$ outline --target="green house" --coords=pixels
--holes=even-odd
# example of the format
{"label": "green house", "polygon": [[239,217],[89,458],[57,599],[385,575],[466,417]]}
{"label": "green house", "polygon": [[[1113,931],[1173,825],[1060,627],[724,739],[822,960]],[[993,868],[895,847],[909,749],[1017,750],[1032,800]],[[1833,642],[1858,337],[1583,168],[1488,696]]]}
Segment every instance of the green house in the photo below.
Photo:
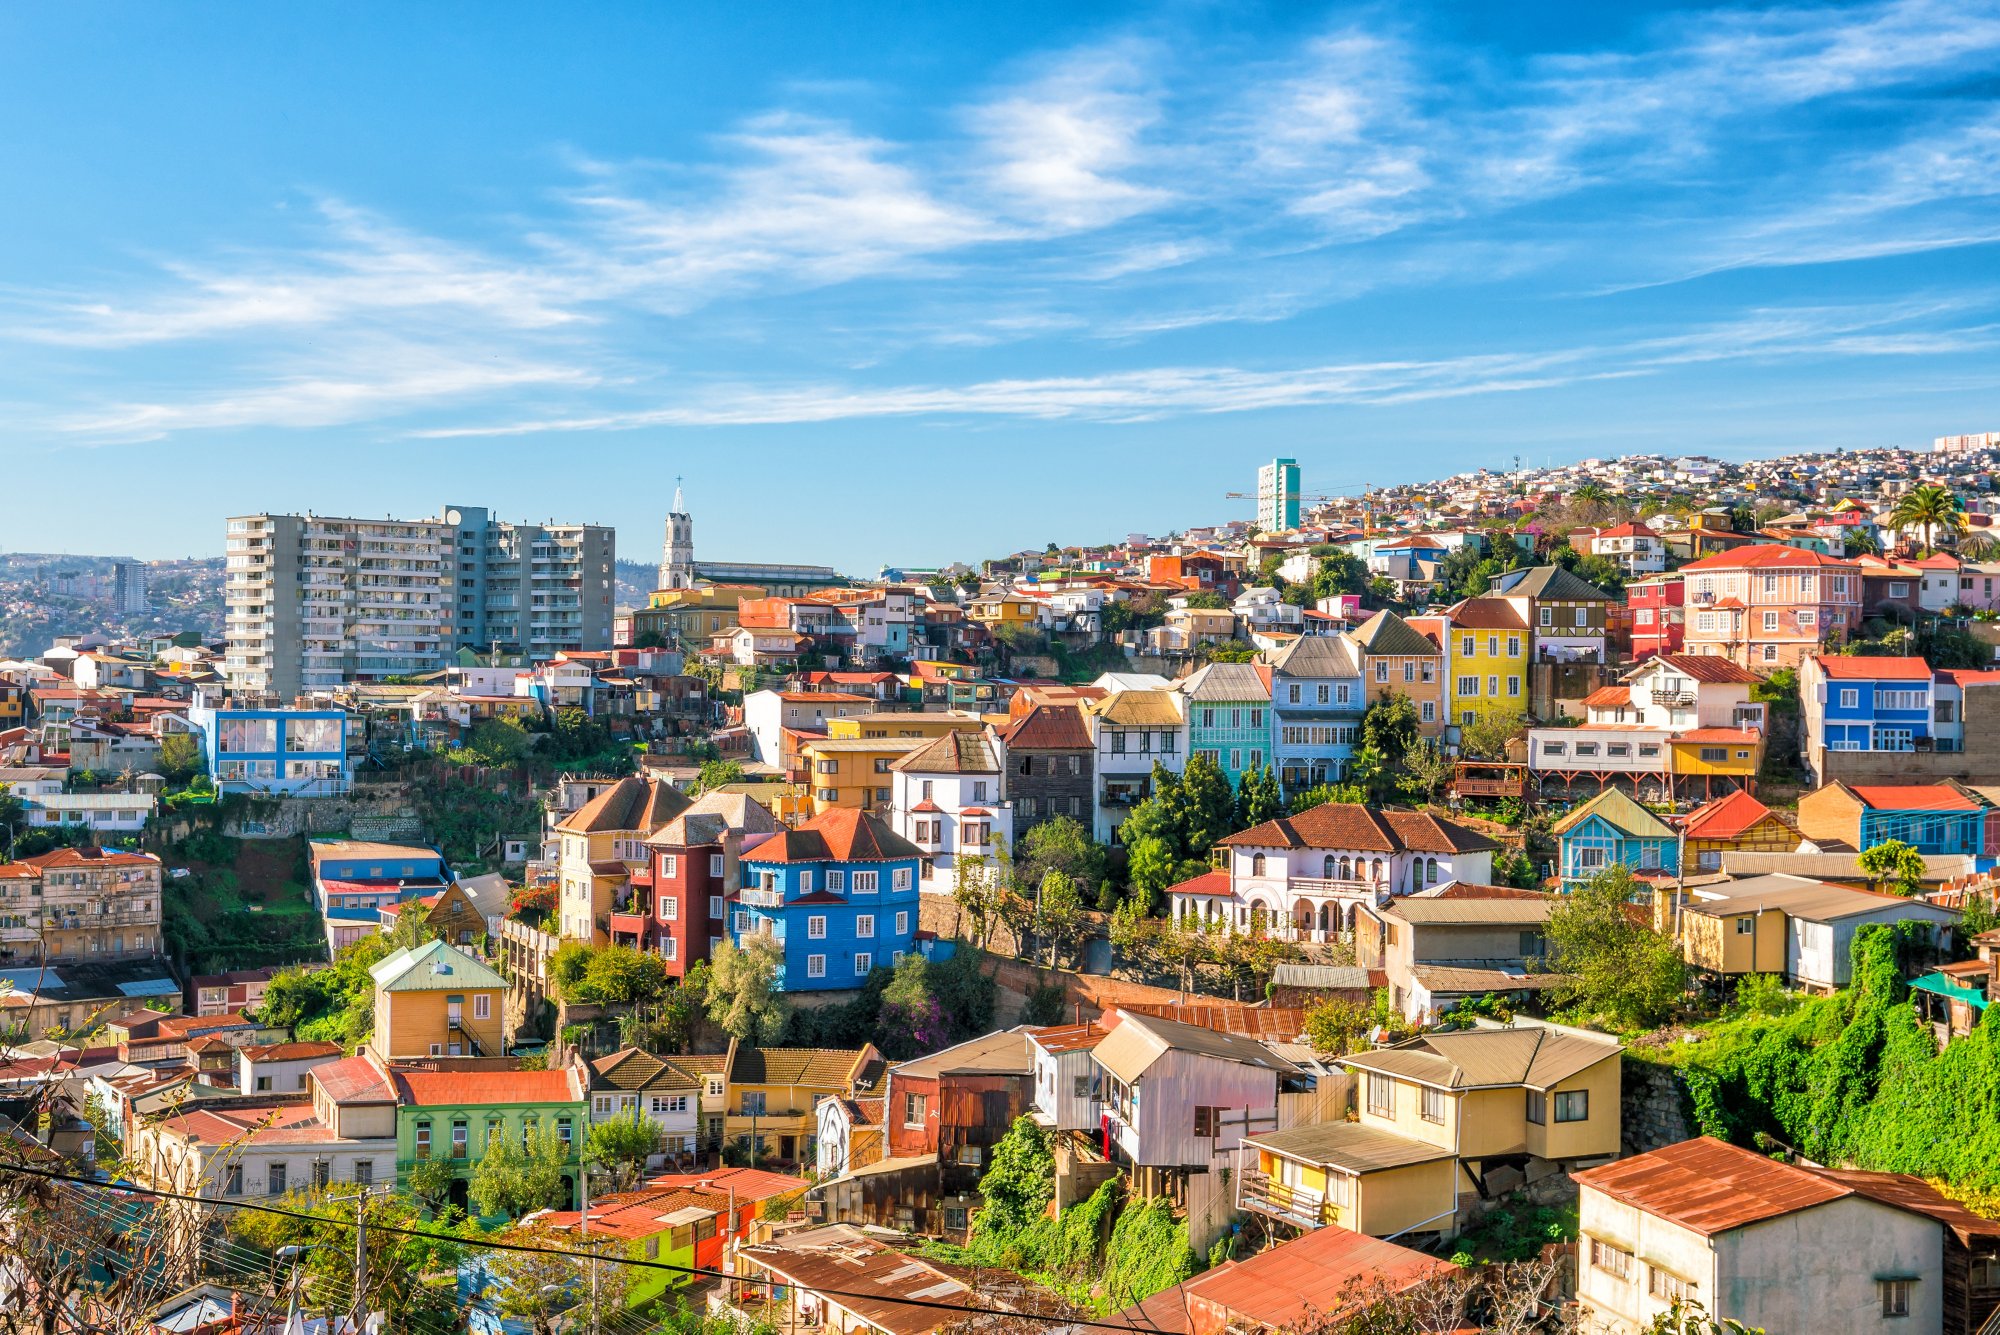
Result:
{"label": "green house", "polygon": [[1190,730],[1189,755],[1205,754],[1217,764],[1234,787],[1245,774],[1265,767],[1272,751],[1270,716],[1272,697],[1269,669],[1254,664],[1209,663],[1178,685],[1187,699],[1186,714]]}
{"label": "green house", "polygon": [[[450,1198],[454,1204],[465,1205],[465,1186],[490,1144],[505,1136],[520,1144],[543,1127],[552,1127],[569,1148],[569,1162],[577,1164],[589,1123],[585,1085],[577,1070],[444,1069],[407,1065],[390,1068],[397,1095],[396,1135],[399,1186],[407,1185],[408,1175],[417,1164],[436,1159],[452,1164],[455,1176]],[[574,1202],[577,1174],[567,1173]]]}

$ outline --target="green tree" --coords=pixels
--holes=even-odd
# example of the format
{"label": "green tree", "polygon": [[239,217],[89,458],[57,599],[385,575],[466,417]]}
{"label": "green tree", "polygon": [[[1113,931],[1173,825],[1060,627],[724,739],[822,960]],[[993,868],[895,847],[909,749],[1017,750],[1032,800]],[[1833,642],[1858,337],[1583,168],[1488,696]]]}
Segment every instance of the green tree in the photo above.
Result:
{"label": "green tree", "polygon": [[1289,804],[1290,813],[1295,816],[1315,807],[1329,803],[1360,804],[1367,800],[1368,794],[1358,785],[1351,783],[1321,784],[1305,789],[1293,796]]}
{"label": "green tree", "polygon": [[1020,837],[1015,850],[1015,871],[1022,884],[1038,884],[1049,871],[1060,871],[1083,885],[1097,885],[1104,879],[1106,858],[1104,848],[1091,839],[1089,831],[1077,820],[1067,815],[1039,822]]}
{"label": "green tree", "polygon": [[[1864,529],[1855,526],[1843,529],[1843,555],[1850,557],[1857,557],[1863,555],[1880,555],[1882,546],[1873,535]],[[1982,556],[1975,556],[1961,544],[1961,554],[1969,556],[1973,559],[1986,559]]]}
{"label": "green tree", "polygon": [[970,927],[973,941],[984,948],[990,941],[992,928],[997,919],[1002,891],[984,857],[973,857],[961,854],[954,861],[952,898]]}
{"label": "green tree", "polygon": [[1923,532],[1926,552],[1934,550],[1939,532],[1955,539],[1966,531],[1967,521],[1963,504],[1953,492],[1941,485],[1927,484],[1914,487],[1898,499],[1889,517],[1890,524],[1899,531],[1915,528]]}
{"label": "green tree", "polygon": [[1405,755],[1421,734],[1416,704],[1405,694],[1385,694],[1370,703],[1364,712],[1362,722],[1362,744],[1377,751],[1384,766],[1392,769],[1402,766]]}
{"label": "green tree", "polygon": [[1559,1003],[1590,1016],[1600,1016],[1627,1027],[1656,1027],[1672,1015],[1681,1002],[1687,986],[1687,969],[1674,942],[1636,918],[1631,908],[1650,892],[1623,864],[1613,864],[1564,897],[1552,909],[1545,928],[1550,969],[1565,978],[1556,995]]}
{"label": "green tree", "polygon": [[609,945],[592,950],[578,988],[578,998],[602,1004],[627,1004],[654,1000],[670,987],[663,961],[658,955],[622,945]]}
{"label": "green tree", "polygon": [[497,768],[509,767],[519,763],[526,755],[533,742],[521,724],[511,719],[490,719],[475,726],[462,746],[447,754],[456,763],[479,764]]}
{"label": "green tree", "polygon": [[1508,743],[1523,733],[1526,725],[1525,712],[1517,707],[1494,706],[1476,711],[1473,723],[1462,725],[1460,735],[1461,751],[1469,758],[1500,761],[1506,759]]}
{"label": "green tree", "polygon": [[1362,1045],[1373,1024],[1373,1016],[1369,1008],[1354,1002],[1336,998],[1328,998],[1307,1009],[1304,1020],[1306,1034],[1316,1052],[1338,1056],[1358,1050]]}
{"label": "green tree", "polygon": [[[423,1221],[418,1203],[400,1195],[370,1198],[367,1208],[368,1286],[363,1295],[367,1309],[384,1313],[386,1331],[445,1329],[457,1314],[454,1290],[427,1282],[427,1276],[454,1272],[468,1253],[461,1226],[452,1219]],[[270,1255],[287,1246],[298,1247],[303,1306],[311,1312],[346,1311],[353,1299],[355,1277],[354,1198],[336,1199],[325,1192],[299,1190],[273,1202],[285,1215],[238,1209],[222,1212],[229,1237],[237,1248]]]}
{"label": "green tree", "polygon": [[745,776],[741,764],[733,760],[710,760],[701,764],[692,791],[694,795],[715,791],[725,786],[743,782]]}
{"label": "green tree", "polygon": [[1165,844],[1169,854],[1176,862],[1187,855],[1187,821],[1180,776],[1156,763],[1153,771],[1149,795],[1134,806],[1119,830],[1120,839],[1129,847],[1139,841],[1155,838]]}
{"label": "green tree", "polygon": [[1230,606],[1219,593],[1208,590],[1197,590],[1183,596],[1184,606],[1190,609],[1209,610],[1221,610]]}
{"label": "green tree", "polygon": [[199,742],[192,733],[171,733],[160,740],[158,765],[160,772],[170,780],[184,780],[193,776],[204,764]]}
{"label": "green tree", "polygon": [[1201,652],[1206,661],[1218,663],[1250,663],[1256,661],[1257,651],[1253,645],[1241,640],[1230,640],[1208,644],[1202,647]]}
{"label": "green tree", "polygon": [[1237,785],[1234,821],[1236,829],[1246,829],[1281,816],[1285,811],[1282,792],[1274,771],[1269,765],[1245,773]]}
{"label": "green tree", "polygon": [[1073,955],[1089,934],[1090,926],[1076,882],[1060,870],[1052,869],[1041,880],[1035,910],[1034,929],[1037,939],[1049,946],[1052,965],[1060,966],[1064,959]]}
{"label": "green tree", "polygon": [[481,1216],[516,1218],[538,1210],[556,1208],[564,1204],[569,1192],[563,1177],[569,1154],[553,1123],[540,1126],[521,1145],[508,1136],[489,1139],[468,1183],[468,1197]]}
{"label": "green tree", "polygon": [[709,1018],[741,1043],[756,1043],[762,1035],[774,1035],[783,1027],[788,1006],[777,984],[784,964],[783,950],[768,936],[754,935],[741,947],[723,940],[710,961],[708,997]]}
{"label": "green tree", "polygon": [[1859,868],[1871,878],[1871,884],[1887,882],[1885,889],[1900,895],[1915,896],[1921,892],[1927,873],[1925,858],[1915,847],[1898,840],[1887,840],[1862,851],[1857,860]]}
{"label": "green tree", "polygon": [[616,1190],[627,1190],[641,1177],[650,1157],[659,1151],[661,1138],[658,1124],[635,1106],[621,1115],[593,1126],[586,1139],[583,1157],[585,1163],[600,1165],[610,1173]]}
{"label": "green tree", "polygon": [[989,1166],[979,1183],[983,1204],[974,1227],[985,1232],[1018,1233],[1041,1221],[1054,1198],[1055,1164],[1053,1147],[1047,1132],[1029,1115],[1021,1115],[993,1148]]}
{"label": "green tree", "polygon": [[549,986],[556,996],[564,1000],[584,1001],[581,991],[595,949],[589,943],[578,940],[564,940],[550,957],[546,969]]}
{"label": "green tree", "polygon": [[1165,891],[1178,881],[1179,860],[1175,856],[1172,847],[1161,837],[1149,835],[1129,844],[1127,871],[1135,902],[1148,914],[1161,903]]}
{"label": "green tree", "polygon": [[1321,559],[1312,579],[1310,590],[1313,600],[1343,595],[1361,595],[1367,587],[1368,575],[1366,564],[1358,557],[1344,550],[1332,550]]}
{"label": "green tree", "polygon": [[1752,1328],[1733,1320],[1711,1318],[1701,1302],[1676,1299],[1668,1311],[1660,1313],[1644,1328],[1642,1335],[1764,1335],[1762,1328]]}
{"label": "green tree", "polygon": [[1411,796],[1421,801],[1434,801],[1439,791],[1454,773],[1454,761],[1446,755],[1440,742],[1431,738],[1421,738],[1405,753],[1402,785]]}
{"label": "green tree", "polygon": [[1227,778],[1217,762],[1207,754],[1197,753],[1188,759],[1180,784],[1181,808],[1184,823],[1181,847],[1187,856],[1204,860],[1215,843],[1235,831],[1235,808],[1234,795]]}

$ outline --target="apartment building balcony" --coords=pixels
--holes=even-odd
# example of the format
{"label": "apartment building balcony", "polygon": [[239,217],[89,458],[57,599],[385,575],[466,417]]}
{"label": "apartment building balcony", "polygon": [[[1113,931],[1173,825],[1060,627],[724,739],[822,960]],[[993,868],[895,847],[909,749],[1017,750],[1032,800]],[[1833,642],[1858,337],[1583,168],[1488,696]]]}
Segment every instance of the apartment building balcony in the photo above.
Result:
{"label": "apartment building balcony", "polygon": [[1238,1196],[1238,1208],[1255,1211],[1302,1228],[1318,1228],[1335,1223],[1335,1211],[1324,1192],[1275,1181],[1259,1170],[1246,1169],[1241,1172]]}
{"label": "apartment building balcony", "polygon": [[43,912],[43,928],[50,931],[87,931],[108,928],[136,926],[157,926],[162,916],[157,910],[144,912],[132,910],[103,914],[61,914],[45,908]]}
{"label": "apartment building balcony", "polygon": [[757,888],[746,888],[738,892],[737,897],[742,904],[754,907],[777,908],[782,907],[784,903],[783,891]]}

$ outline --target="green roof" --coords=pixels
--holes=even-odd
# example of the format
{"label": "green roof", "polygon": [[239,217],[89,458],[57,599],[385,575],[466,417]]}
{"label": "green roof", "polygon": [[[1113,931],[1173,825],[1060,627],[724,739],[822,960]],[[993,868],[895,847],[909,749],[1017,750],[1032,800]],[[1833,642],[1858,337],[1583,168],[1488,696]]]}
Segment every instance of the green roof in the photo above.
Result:
{"label": "green roof", "polygon": [[474,957],[442,941],[433,940],[420,945],[399,950],[371,967],[370,974],[378,990],[394,992],[434,991],[461,991],[471,989],[504,989],[507,981],[493,969]]}
{"label": "green roof", "polygon": [[1656,815],[1618,789],[1607,789],[1592,800],[1570,812],[1552,826],[1551,833],[1565,835],[1595,814],[1625,834],[1636,837],[1657,838],[1672,838],[1675,834]]}

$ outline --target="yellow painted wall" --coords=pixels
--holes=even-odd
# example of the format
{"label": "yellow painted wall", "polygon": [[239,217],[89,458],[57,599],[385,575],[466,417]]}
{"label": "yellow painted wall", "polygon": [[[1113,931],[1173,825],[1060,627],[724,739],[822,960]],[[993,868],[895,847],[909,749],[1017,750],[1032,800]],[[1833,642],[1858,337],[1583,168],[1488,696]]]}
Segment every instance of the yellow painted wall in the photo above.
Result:
{"label": "yellow painted wall", "polygon": [[[1422,1224],[1425,1231],[1451,1231],[1454,1220],[1456,1163],[1448,1158],[1365,1174],[1356,1182],[1357,1221],[1342,1225],[1372,1236],[1385,1237]],[[1432,1219],[1444,1211],[1444,1219]]]}
{"label": "yellow painted wall", "polygon": [[[1452,721],[1457,724],[1468,709],[1481,719],[1496,713],[1525,713],[1528,700],[1528,673],[1531,634],[1525,631],[1489,631],[1452,627],[1450,652],[1446,657],[1446,671],[1449,681]],[[1467,695],[1458,691],[1460,677],[1475,677],[1477,690]],[[1519,694],[1509,695],[1510,677],[1519,682]],[[1465,651],[1469,639],[1473,652]],[[1489,689],[1497,684],[1497,693]]]}
{"label": "yellow painted wall", "polygon": [[[1622,1124],[1621,1101],[1621,1059],[1616,1053],[1552,1087],[1547,1098],[1547,1121],[1545,1125],[1526,1124],[1529,1152],[1551,1159],[1571,1159],[1618,1155]],[[1578,1090],[1588,1091],[1587,1118],[1582,1122],[1558,1123],[1554,1121],[1555,1093]]]}
{"label": "yellow painted wall", "polygon": [[[1691,966],[1732,976],[1751,972],[1782,973],[1785,967],[1785,942],[1788,929],[1787,916],[1774,909],[1759,915],[1755,912],[1728,914],[1684,913],[1682,923],[1683,955]],[[1756,924],[1750,933],[1740,933],[1736,924],[1746,919]]]}
{"label": "yellow painted wall", "polygon": [[[1671,742],[1674,774],[1681,776],[1705,776],[1755,777],[1760,767],[1764,745],[1761,739],[1750,745],[1722,744],[1726,759],[1719,761],[1703,761],[1700,757],[1703,743]],[[1746,758],[1739,758],[1739,753],[1746,753]],[[1715,749],[1712,743],[1708,749]]]}
{"label": "yellow painted wall", "polygon": [[[893,784],[893,773],[886,769],[878,773],[875,766],[878,759],[891,763],[909,753],[906,749],[894,748],[877,751],[840,751],[822,752],[817,746],[809,745],[801,749],[807,766],[813,815],[837,808],[864,810],[888,807],[887,794]],[[823,772],[830,765],[833,773]],[[824,796],[830,790],[834,796]]]}
{"label": "yellow painted wall", "polygon": [[1356,1096],[1362,1124],[1449,1149],[1455,1148],[1458,1118],[1461,1114],[1460,1095],[1444,1094],[1442,1122],[1426,1121],[1422,1115],[1422,1085],[1387,1076],[1394,1087],[1393,1113],[1385,1118],[1370,1109],[1368,1085],[1376,1073],[1360,1072],[1361,1087]]}
{"label": "yellow painted wall", "polygon": [[826,720],[826,732],[830,739],[853,739],[876,736],[904,738],[934,738],[951,732],[978,730],[983,723],[977,718],[941,713],[901,712],[888,716],[833,718]]}
{"label": "yellow painted wall", "polygon": [[[431,1044],[441,1044],[447,1054],[454,1035],[447,1023],[449,996],[462,996],[462,1029],[476,1040],[486,1056],[504,1055],[501,1024],[503,997],[501,989],[467,989],[462,992],[398,992],[377,990],[375,994],[375,1031],[368,1042],[378,1053],[390,1059],[429,1057]],[[475,997],[483,994],[489,998],[489,1014],[485,1020],[475,1019]]]}

